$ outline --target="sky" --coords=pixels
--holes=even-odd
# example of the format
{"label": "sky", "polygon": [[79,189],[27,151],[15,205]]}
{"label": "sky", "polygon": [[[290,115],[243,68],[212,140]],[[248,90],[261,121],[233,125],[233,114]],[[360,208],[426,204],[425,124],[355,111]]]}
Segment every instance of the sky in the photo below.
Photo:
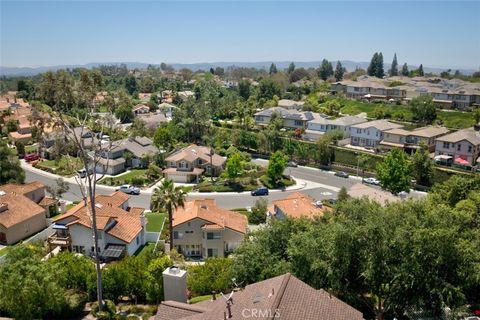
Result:
{"label": "sky", "polygon": [[96,1],[69,0],[59,1],[0,1],[0,66],[44,66],[98,62],[129,62],[162,63],[293,61],[344,60],[369,61],[375,51],[383,52],[385,62],[390,62],[396,52],[400,63],[437,67],[480,68],[480,0],[472,1],[341,1],[228,1],[114,1],[110,0]]}

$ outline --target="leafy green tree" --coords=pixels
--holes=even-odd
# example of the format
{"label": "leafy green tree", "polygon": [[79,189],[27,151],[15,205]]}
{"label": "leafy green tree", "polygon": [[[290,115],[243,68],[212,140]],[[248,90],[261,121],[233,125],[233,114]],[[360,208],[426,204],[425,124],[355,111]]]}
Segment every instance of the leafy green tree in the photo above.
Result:
{"label": "leafy green tree", "polygon": [[341,201],[346,201],[350,196],[348,194],[347,189],[343,186],[340,190],[337,196],[337,200],[340,202]]}
{"label": "leafy green tree", "polygon": [[291,62],[289,65],[288,70],[287,68],[287,73],[289,74],[293,72],[295,70],[295,66],[294,62]]}
{"label": "leafy green tree", "polygon": [[272,74],[274,74],[278,72],[277,69],[276,65],[273,62],[270,66],[269,71],[270,76]]}
{"label": "leafy green tree", "polygon": [[448,205],[453,207],[459,202],[463,200],[467,199],[470,192],[480,192],[480,176],[477,175],[473,177],[457,175],[454,175],[444,182],[435,184],[432,189],[433,192],[429,193],[429,198],[432,199],[432,203],[437,205],[442,204]]}
{"label": "leafy green tree", "polygon": [[377,72],[378,58],[378,54],[379,53],[375,52],[367,69],[367,74],[370,76],[376,76]]}
{"label": "leafy green tree", "polygon": [[134,117],[134,116],[131,105],[122,105],[115,110],[115,116],[123,123],[130,123],[133,121]]}
{"label": "leafy green tree", "polygon": [[69,184],[62,178],[60,177],[55,180],[55,185],[47,185],[46,187],[46,191],[55,199],[60,199],[64,193],[68,192],[68,191],[70,187]]}
{"label": "leafy green tree", "polygon": [[343,80],[344,75],[345,71],[345,69],[342,65],[340,61],[337,61],[336,67],[335,69],[334,76],[336,81],[340,81]]}
{"label": "leafy green tree", "polygon": [[16,120],[12,119],[11,119],[7,121],[6,126],[7,132],[14,132],[18,130],[18,125]]}
{"label": "leafy green tree", "polygon": [[25,174],[15,153],[12,149],[10,149],[5,141],[0,141],[0,184],[13,183],[23,183],[25,179]]}
{"label": "leafy green tree", "polygon": [[420,64],[419,68],[416,70],[418,71],[416,71],[419,76],[424,76],[423,64]]}
{"label": "leafy green tree", "polygon": [[228,178],[234,181],[237,177],[241,175],[243,171],[243,164],[241,160],[241,157],[239,153],[235,153],[232,155],[227,159],[225,171]]}
{"label": "leafy green tree", "polygon": [[435,105],[433,98],[429,95],[421,95],[412,99],[410,105],[413,116],[414,121],[424,124],[431,124],[437,117],[437,113]]}
{"label": "leafy green tree", "polygon": [[316,145],[316,150],[315,157],[319,162],[320,164],[325,166],[330,165],[333,159],[333,150],[330,145],[332,141],[330,136],[326,135],[324,135],[317,140]]}
{"label": "leafy green tree", "polygon": [[156,187],[152,195],[151,202],[151,206],[152,210],[158,212],[164,209],[167,211],[169,220],[170,246],[171,249],[174,249],[173,238],[173,211],[182,206],[183,208],[186,196],[181,186],[175,186],[172,180],[164,179],[160,186]]}
{"label": "leafy green tree", "polygon": [[153,140],[154,144],[157,148],[164,148],[167,150],[169,150],[174,146],[175,140],[172,135],[171,130],[170,131],[168,127],[160,127],[156,129]]}
{"label": "leafy green tree", "polygon": [[408,63],[404,63],[402,67],[401,74],[403,76],[409,76],[409,70],[407,64]]}
{"label": "leafy green tree", "polygon": [[418,148],[412,157],[412,173],[414,178],[419,185],[427,186],[431,186],[433,181],[434,171],[434,164],[429,155],[429,151],[427,146],[422,143],[419,149]]}
{"label": "leafy green tree", "polygon": [[289,80],[291,82],[295,82],[309,77],[309,72],[304,68],[299,68],[290,73]]}
{"label": "leafy green tree", "polygon": [[145,292],[146,296],[146,300],[151,303],[159,304],[160,302],[164,300],[163,274],[166,268],[171,267],[173,263],[169,256],[165,256],[160,257],[156,258],[150,261],[146,269],[146,288]]}
{"label": "leafy green tree", "polygon": [[268,208],[268,200],[264,198],[260,198],[256,200],[254,205],[251,210],[252,210],[249,215],[249,223],[254,224],[258,224],[265,223],[266,219],[266,215]]}
{"label": "leafy green tree", "polygon": [[275,183],[281,179],[284,171],[287,165],[288,159],[288,157],[284,155],[281,151],[275,151],[271,156],[269,160],[269,163],[266,174]]}
{"label": "leafy green tree", "polygon": [[480,107],[478,107],[473,110],[473,114],[475,121],[476,124],[480,124]]}
{"label": "leafy green tree", "polygon": [[249,81],[243,79],[239,81],[238,88],[239,95],[245,100],[248,100],[250,96],[250,88],[251,86]]}
{"label": "leafy green tree", "polygon": [[258,98],[261,99],[270,100],[274,98],[276,96],[281,98],[282,90],[279,84],[270,77],[266,77],[259,82],[258,91]]}
{"label": "leafy green tree", "polygon": [[132,74],[125,79],[125,88],[130,95],[132,95],[137,92],[137,83],[136,79]]}
{"label": "leafy green tree", "polygon": [[395,52],[394,57],[391,65],[391,69],[389,71],[390,76],[398,76],[398,65],[397,56]]}
{"label": "leafy green tree", "polygon": [[406,154],[401,149],[393,148],[382,161],[378,163],[376,171],[382,187],[383,188],[390,191],[395,194],[397,194],[402,191],[409,191],[411,182],[410,181],[411,165],[408,160]]}
{"label": "leafy green tree", "polygon": [[334,74],[332,64],[328,60],[324,59],[323,59],[320,66],[318,71],[319,75],[319,76],[322,80],[326,80],[331,76]]}
{"label": "leafy green tree", "polygon": [[213,290],[217,293],[224,292],[233,288],[234,285],[232,281],[233,274],[232,273],[232,259],[226,258],[208,258],[203,265],[193,265],[187,268],[187,286],[194,296],[205,295],[211,294]]}

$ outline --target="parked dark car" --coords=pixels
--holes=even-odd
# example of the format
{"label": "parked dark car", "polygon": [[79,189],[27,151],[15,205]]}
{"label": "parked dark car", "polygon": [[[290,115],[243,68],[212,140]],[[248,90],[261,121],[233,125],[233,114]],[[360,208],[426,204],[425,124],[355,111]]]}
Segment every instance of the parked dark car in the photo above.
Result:
{"label": "parked dark car", "polygon": [[344,178],[348,178],[349,177],[348,173],[341,171],[337,172],[336,171],[335,176],[336,176]]}
{"label": "parked dark car", "polygon": [[298,164],[294,161],[289,161],[287,164],[288,167],[298,167]]}
{"label": "parked dark car", "polygon": [[29,162],[31,161],[35,161],[39,159],[40,158],[38,154],[34,153],[30,153],[32,154],[25,154],[24,157],[25,161]]}
{"label": "parked dark car", "polygon": [[336,199],[331,198],[326,201],[331,205],[335,205],[337,203],[337,199]]}
{"label": "parked dark car", "polygon": [[251,190],[251,195],[254,196],[260,196],[267,195],[269,194],[269,190],[268,189],[264,187],[261,187],[256,189],[252,191]]}

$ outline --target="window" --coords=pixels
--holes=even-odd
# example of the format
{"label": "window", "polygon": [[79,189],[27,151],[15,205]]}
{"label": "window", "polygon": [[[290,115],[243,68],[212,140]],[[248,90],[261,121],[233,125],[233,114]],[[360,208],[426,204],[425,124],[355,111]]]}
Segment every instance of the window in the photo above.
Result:
{"label": "window", "polygon": [[173,233],[174,239],[181,239],[183,238],[183,234],[182,232],[174,231],[174,235]]}
{"label": "window", "polygon": [[214,248],[208,248],[208,257],[218,257],[218,249]]}
{"label": "window", "polygon": [[361,129],[357,129],[357,134],[361,134]]}
{"label": "window", "polygon": [[460,151],[461,149],[461,144],[459,144],[461,143],[457,144],[457,151]]}
{"label": "window", "polygon": [[472,147],[470,144],[468,147],[468,152],[471,153],[472,151]]}
{"label": "window", "polygon": [[[77,253],[84,254],[85,254],[85,247],[83,246],[73,246],[73,251]],[[93,247],[92,248],[93,250]]]}
{"label": "window", "polygon": [[449,149],[449,142],[443,142],[443,148]]}
{"label": "window", "polygon": [[136,243],[138,246],[139,242],[139,236],[137,236],[136,239]]}
{"label": "window", "polygon": [[295,126],[302,126],[303,125],[303,121],[299,120],[295,120],[294,122]]}
{"label": "window", "polygon": [[97,233],[98,239],[102,239],[103,235],[102,237],[102,231],[98,231]]}
{"label": "window", "polygon": [[207,235],[207,240],[220,239],[221,239],[221,232],[208,232]]}

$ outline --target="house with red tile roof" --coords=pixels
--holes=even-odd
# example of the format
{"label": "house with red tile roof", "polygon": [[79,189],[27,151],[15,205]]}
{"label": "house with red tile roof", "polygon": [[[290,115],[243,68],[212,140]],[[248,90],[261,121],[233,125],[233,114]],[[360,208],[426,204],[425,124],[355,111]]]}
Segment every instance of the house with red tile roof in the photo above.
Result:
{"label": "house with red tile roof", "polygon": [[208,320],[231,319],[263,319],[302,320],[363,320],[362,313],[323,289],[316,290],[289,273],[248,285],[243,289],[226,295],[226,299],[220,296],[215,299],[204,301],[194,304],[189,304],[173,301],[165,301],[160,304],[155,320]]}
{"label": "house with red tile roof", "polygon": [[314,199],[307,195],[299,192],[295,192],[286,198],[273,201],[271,205],[268,207],[268,211],[267,216],[280,219],[287,217],[292,218],[299,218],[303,217],[305,218],[312,219],[316,217],[321,217],[325,212],[330,210],[328,208],[323,206],[320,201],[315,201]]}
{"label": "house with red tile roof", "polygon": [[[145,242],[145,231],[146,221],[143,214],[144,209],[140,208],[130,207],[128,202],[129,196],[121,192],[115,192],[109,195],[96,195],[95,200],[96,216],[97,220],[98,240],[99,251],[102,258],[106,260],[117,259],[127,255],[133,255]],[[92,225],[91,220],[90,205],[87,207],[84,201],[82,201],[71,209],[54,220],[53,229],[56,231],[50,236],[48,241],[50,248],[59,246],[63,249],[72,250],[76,252],[91,256],[94,251],[92,233]]]}
{"label": "house with red tile roof", "polygon": [[58,209],[56,201],[45,196],[45,186],[39,182],[32,182],[27,184],[8,184],[0,186],[0,244],[12,244],[24,239],[46,228],[47,224],[46,219],[50,212]]}
{"label": "house with red tile roof", "polygon": [[225,256],[232,252],[242,241],[247,231],[247,227],[248,223],[245,215],[231,211],[218,207],[213,199],[196,199],[191,201],[187,201],[184,206],[177,208],[173,215],[173,226],[174,246],[177,251],[188,257],[206,258],[208,257]]}

